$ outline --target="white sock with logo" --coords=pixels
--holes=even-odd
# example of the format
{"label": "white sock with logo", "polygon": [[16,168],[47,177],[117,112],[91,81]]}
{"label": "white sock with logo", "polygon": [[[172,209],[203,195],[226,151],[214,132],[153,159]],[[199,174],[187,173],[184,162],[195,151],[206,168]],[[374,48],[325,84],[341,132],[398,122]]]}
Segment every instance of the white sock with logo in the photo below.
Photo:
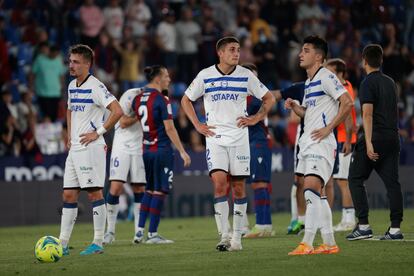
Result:
{"label": "white sock with logo", "polygon": [[77,217],[78,211],[77,203],[64,203],[62,210],[61,223],[61,225],[59,239],[61,242],[63,247],[65,247],[68,245],[74,225]]}
{"label": "white sock with logo", "polygon": [[296,196],[297,186],[292,184],[290,197],[291,201],[291,221],[297,220],[298,218],[297,201]]}
{"label": "white sock with logo", "polygon": [[313,242],[317,231],[319,227],[320,214],[321,204],[320,196],[314,192],[310,190],[305,190],[304,195],[306,203],[306,207],[305,220],[306,220],[305,227],[305,231],[304,236],[302,242],[303,242],[310,246],[313,246]]}
{"label": "white sock with logo", "polygon": [[111,232],[111,233],[115,234],[116,222],[117,221],[118,209],[119,204],[115,204],[115,205],[107,203],[106,208],[107,206],[107,232]]}
{"label": "white sock with logo", "polygon": [[328,201],[326,197],[320,199],[321,204],[320,209],[320,218],[321,234],[324,245],[325,244],[329,246],[334,246],[336,243],[334,237],[334,233],[332,223],[332,213]]}
{"label": "white sock with logo", "polygon": [[94,238],[93,243],[99,245],[97,246],[102,246],[103,239],[104,235],[105,226],[106,218],[106,207],[104,199],[103,199],[92,202],[93,208],[93,214],[94,234]]}
{"label": "white sock with logo", "polygon": [[244,222],[246,216],[247,204],[247,198],[244,198],[240,199],[235,199],[234,202],[233,224],[233,233],[232,240],[239,242],[241,242],[242,230],[243,230]]}
{"label": "white sock with logo", "polygon": [[227,195],[223,197],[217,198],[216,197],[214,206],[215,212],[215,217],[219,234],[221,233],[221,238],[228,238],[229,236],[229,224],[228,220],[229,214],[229,207]]}

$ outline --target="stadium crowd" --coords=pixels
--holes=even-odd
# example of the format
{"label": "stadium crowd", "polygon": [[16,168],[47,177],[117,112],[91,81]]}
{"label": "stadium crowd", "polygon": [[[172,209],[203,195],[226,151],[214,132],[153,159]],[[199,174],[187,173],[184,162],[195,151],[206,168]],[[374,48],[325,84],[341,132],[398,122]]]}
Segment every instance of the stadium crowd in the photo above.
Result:
{"label": "stadium crowd", "polygon": [[[176,126],[181,138],[187,147],[200,152],[204,150],[203,140],[189,122],[178,104],[186,88],[199,70],[216,63],[215,43],[223,35],[234,35],[241,40],[240,63],[251,62],[258,66],[261,81],[271,89],[283,88],[306,78],[305,72],[299,68],[297,58],[304,36],[316,34],[327,39],[331,57],[339,57],[346,61],[348,68],[348,77],[356,92],[363,77],[360,64],[362,48],[369,43],[380,43],[384,49],[383,71],[394,79],[399,88],[400,133],[405,142],[414,143],[414,0],[291,0],[127,0],[0,0],[0,156],[30,155],[40,159],[42,154],[65,152],[65,112],[69,77],[67,71],[67,52],[71,44],[82,43],[90,45],[95,52],[94,74],[107,85],[109,90],[119,97],[127,89],[144,85],[143,69],[146,65],[163,64],[168,68],[173,80],[170,91]],[[294,146],[297,122],[291,119],[279,102],[270,113],[269,125],[275,146]],[[203,114],[202,103],[195,106],[199,114]]]}

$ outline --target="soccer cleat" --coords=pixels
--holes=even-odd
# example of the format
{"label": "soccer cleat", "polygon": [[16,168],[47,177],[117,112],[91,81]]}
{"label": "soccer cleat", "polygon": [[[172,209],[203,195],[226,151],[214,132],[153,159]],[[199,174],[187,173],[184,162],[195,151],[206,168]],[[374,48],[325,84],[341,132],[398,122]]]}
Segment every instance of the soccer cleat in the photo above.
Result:
{"label": "soccer cleat", "polygon": [[329,246],[325,244],[322,244],[311,253],[313,254],[335,254],[340,252],[339,247],[337,245],[331,246]]}
{"label": "soccer cleat", "polygon": [[150,238],[150,237],[147,238],[146,243],[147,244],[169,244],[174,243],[174,241],[166,239],[159,235],[157,235]]}
{"label": "soccer cleat", "polygon": [[226,237],[222,237],[220,241],[216,246],[216,250],[221,251],[227,251],[230,246],[231,246],[230,239],[231,238]]}
{"label": "soccer cleat", "polygon": [[363,230],[359,229],[359,226],[357,225],[350,234],[346,236],[346,239],[350,241],[366,239],[369,239],[373,237],[373,233],[371,229]]}
{"label": "soccer cleat", "polygon": [[294,226],[297,222],[297,220],[292,220],[290,224],[287,229],[287,231],[288,229],[287,234],[290,234]]}
{"label": "soccer cleat", "polygon": [[350,231],[354,229],[355,225],[355,223],[351,223],[343,222],[341,220],[341,222],[333,227],[333,230],[336,232]]}
{"label": "soccer cleat", "polygon": [[112,244],[115,240],[115,234],[112,232],[108,232],[104,235],[103,244],[104,245]]}
{"label": "soccer cleat", "polygon": [[64,256],[68,256],[69,254],[69,247],[67,246],[63,247],[62,248],[62,255]]}
{"label": "soccer cleat", "polygon": [[80,255],[86,255],[99,254],[103,254],[104,252],[104,248],[96,244],[93,243],[86,248],[86,249],[81,252],[80,251]]}
{"label": "soccer cleat", "polygon": [[143,242],[144,238],[144,231],[140,230],[138,230],[133,239],[133,243],[138,244]]}
{"label": "soccer cleat", "polygon": [[270,237],[275,235],[275,231],[272,230],[272,228],[259,229],[255,226],[256,227],[253,227],[251,231],[242,237],[247,238],[257,238],[266,237]]}
{"label": "soccer cleat", "polygon": [[380,240],[403,240],[404,238],[403,234],[399,230],[397,233],[393,234],[392,234],[389,232],[390,228],[387,228],[389,229],[385,232],[384,236],[380,237]]}
{"label": "soccer cleat", "polygon": [[227,251],[240,251],[242,250],[242,246],[241,241],[231,241],[230,243],[230,247],[227,248]]}
{"label": "soccer cleat", "polygon": [[304,231],[305,227],[304,223],[300,221],[295,221],[294,225],[293,223],[290,233],[289,230],[287,234],[298,235],[302,233]]}
{"label": "soccer cleat", "polygon": [[294,250],[288,253],[289,256],[302,255],[306,255],[313,254],[313,247],[312,247],[307,244],[303,242],[301,242]]}

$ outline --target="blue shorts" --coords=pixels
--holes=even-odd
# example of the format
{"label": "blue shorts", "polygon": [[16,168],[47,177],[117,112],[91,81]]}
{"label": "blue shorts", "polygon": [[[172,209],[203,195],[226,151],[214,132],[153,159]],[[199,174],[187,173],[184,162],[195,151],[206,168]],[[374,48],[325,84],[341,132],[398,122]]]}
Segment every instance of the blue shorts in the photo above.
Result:
{"label": "blue shorts", "polygon": [[165,149],[160,149],[156,152],[144,152],[143,156],[146,174],[146,190],[153,191],[159,191],[164,193],[168,193],[172,185],[173,177],[173,165],[174,157],[173,152],[171,148],[163,148]]}
{"label": "blue shorts", "polygon": [[250,156],[251,154],[250,163],[250,176],[247,180],[247,183],[261,182],[265,182],[270,183],[271,179],[271,164],[272,154],[271,150],[268,146],[266,141],[266,143],[255,143],[250,145]]}

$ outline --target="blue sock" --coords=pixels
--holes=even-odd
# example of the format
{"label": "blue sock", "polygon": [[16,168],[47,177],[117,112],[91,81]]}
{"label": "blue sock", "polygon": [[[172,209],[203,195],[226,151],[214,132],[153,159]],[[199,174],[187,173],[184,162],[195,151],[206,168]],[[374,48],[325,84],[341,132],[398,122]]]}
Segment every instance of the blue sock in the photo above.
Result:
{"label": "blue sock", "polygon": [[268,193],[266,188],[260,188],[255,190],[254,191],[255,208],[256,216],[256,224],[260,225],[264,225],[265,223],[265,215],[266,197],[266,193]]}
{"label": "blue sock", "polygon": [[140,216],[138,225],[140,228],[144,228],[145,226],[146,219],[148,215],[148,213],[150,209],[152,198],[152,194],[145,192],[143,197],[142,199],[140,212]]}
{"label": "blue sock", "polygon": [[110,193],[108,193],[107,196],[107,203],[113,205],[115,205],[119,204],[119,196],[115,196]]}
{"label": "blue sock", "polygon": [[134,202],[137,203],[141,203],[143,199],[144,193],[145,192],[140,192],[142,193],[134,193]]}
{"label": "blue sock", "polygon": [[148,232],[151,233],[157,232],[158,227],[160,220],[160,216],[164,203],[165,195],[153,195],[152,202],[151,200],[150,215],[150,223]]}
{"label": "blue sock", "polygon": [[270,198],[270,194],[268,189],[266,187],[265,192],[265,198],[264,215],[264,224],[266,225],[270,225],[272,224],[271,213]]}

